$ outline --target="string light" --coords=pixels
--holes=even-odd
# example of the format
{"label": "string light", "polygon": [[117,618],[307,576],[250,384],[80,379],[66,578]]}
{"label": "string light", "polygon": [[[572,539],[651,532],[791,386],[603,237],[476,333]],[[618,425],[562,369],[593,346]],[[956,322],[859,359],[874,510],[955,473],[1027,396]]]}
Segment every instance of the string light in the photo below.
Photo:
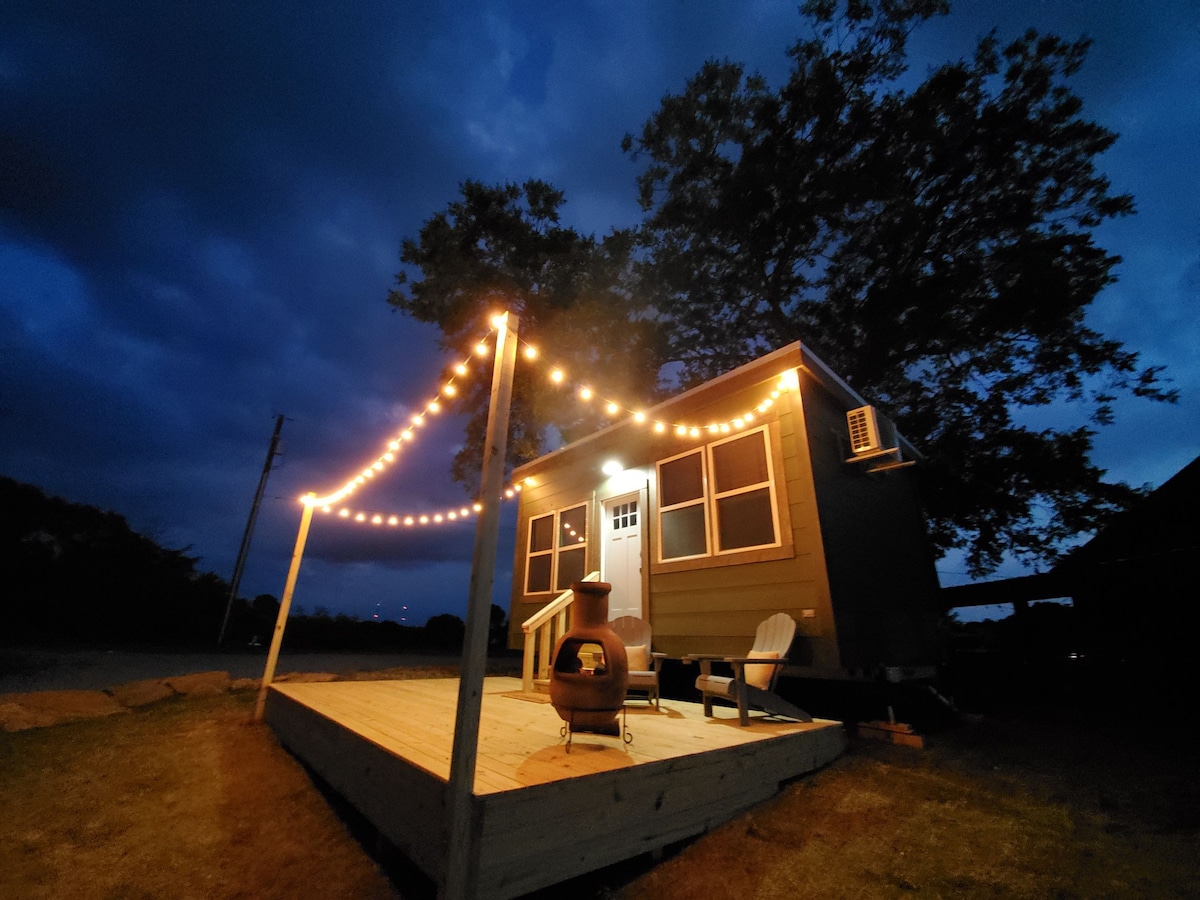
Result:
{"label": "string light", "polygon": [[[485,505],[479,501],[466,505],[435,511],[429,511],[422,513],[402,514],[355,509],[347,507],[337,508],[328,504],[315,503],[311,495],[302,501],[318,507],[322,513],[357,522],[367,522],[378,525],[398,526],[433,525],[462,522],[483,511]],[[501,496],[502,500],[512,499],[523,490],[537,485],[535,478],[530,477],[514,483],[505,488]]]}
{"label": "string light", "polygon": [[[705,434],[727,434],[744,428],[754,420],[754,412],[765,413],[785,392],[799,390],[799,376],[796,368],[783,371],[766,396],[749,411],[722,422],[711,422],[703,424],[673,423],[656,420],[652,426],[654,433],[662,434],[671,429],[679,437],[698,438]],[[613,398],[600,398],[605,412],[611,419],[626,414],[635,424],[643,424],[648,420],[645,412]],[[558,364],[549,369],[548,377],[553,384],[560,385],[570,382],[565,368]],[[575,390],[580,401],[589,402],[597,396],[590,386],[576,385]],[[540,354],[532,345],[524,344],[524,355],[529,359],[540,358]]]}
{"label": "string light", "polygon": [[[452,523],[468,519],[483,510],[483,502],[476,501],[470,507],[418,514],[393,514],[351,509],[341,505],[359,487],[396,462],[403,447],[415,439],[415,429],[423,428],[427,415],[436,415],[443,409],[440,398],[453,399],[461,393],[454,380],[470,375],[473,356],[452,366],[453,376],[443,381],[435,395],[425,405],[422,411],[411,416],[410,424],[388,441],[384,452],[339,489],[325,496],[310,494],[303,498],[303,502],[340,518],[392,527]],[[797,390],[799,386],[798,370],[788,369],[783,372],[768,394],[752,409],[723,422],[693,423],[653,420],[652,429],[656,434],[665,434],[669,429],[678,437],[696,439],[706,434],[726,434],[746,428],[755,421],[755,413],[766,413],[784,392]],[[611,398],[599,398],[607,415],[614,418],[624,414],[638,425],[648,422],[646,412]],[[561,366],[552,366],[548,374],[554,384],[568,383],[567,371]],[[490,355],[489,334],[474,346],[474,356],[482,357]],[[596,397],[591,387],[576,385],[575,390],[580,401],[587,402]],[[523,341],[523,357],[531,361],[541,359],[537,348]],[[503,490],[501,500],[514,498],[523,488],[518,482]],[[504,327],[507,317],[506,313],[492,318],[494,329]],[[536,482],[530,477],[523,486],[533,486]]]}
{"label": "string light", "polygon": [[[451,400],[460,394],[456,379],[470,375],[472,358],[468,357],[452,366],[453,375],[443,380],[438,390],[431,399],[426,402],[422,411],[412,415],[408,425],[386,442],[385,449],[378,457],[338,489],[323,496],[311,495],[304,500],[307,504],[324,509],[336,506],[352,494],[359,487],[397,461],[403,445],[412,441],[415,435],[414,429],[424,428],[427,415],[436,415],[442,411],[441,396]],[[475,345],[475,355],[486,356],[491,352],[487,342],[492,335],[488,334]],[[502,327],[506,321],[506,315],[493,317],[493,327]]]}

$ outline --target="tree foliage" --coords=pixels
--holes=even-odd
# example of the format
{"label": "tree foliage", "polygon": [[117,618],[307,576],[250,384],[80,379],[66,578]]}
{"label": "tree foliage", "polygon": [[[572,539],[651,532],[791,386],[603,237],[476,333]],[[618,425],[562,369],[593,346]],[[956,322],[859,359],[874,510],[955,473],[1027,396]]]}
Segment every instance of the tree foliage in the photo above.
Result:
{"label": "tree foliage", "polygon": [[132,530],[124,518],[118,514],[48,496],[35,487],[0,476],[0,580],[7,602],[0,604],[0,631],[14,641],[33,637],[60,640],[212,644],[216,639],[230,588],[220,577],[196,569],[197,558],[186,555],[186,549],[166,549]]}
{"label": "tree foliage", "polygon": [[[461,197],[424,224],[417,240],[404,239],[400,261],[419,270],[422,278],[412,281],[402,270],[388,302],[419,320],[440,325],[444,347],[466,355],[494,312],[508,308],[520,317],[520,339],[551,354],[599,391],[619,396],[642,395],[655,384],[661,357],[655,324],[645,319],[631,291],[633,235],[616,231],[601,241],[560,224],[563,194],[541,181],[531,180],[522,185],[487,186],[471,180],[462,185]],[[589,432],[599,425],[601,413],[581,408],[561,391],[548,390],[543,379],[523,375],[515,380],[511,411],[509,455],[512,464],[535,458],[545,450],[546,426],[553,425],[567,440]],[[454,459],[453,476],[473,491],[478,487],[490,384],[487,379],[475,379],[461,401],[470,414],[464,446]],[[613,339],[620,334],[620,365],[613,365]]]}
{"label": "tree foliage", "polygon": [[[1095,162],[1117,135],[1086,118],[1068,82],[1084,60],[1088,43],[1029,32],[1006,46],[986,34],[968,57],[943,63],[918,81],[906,73],[910,31],[949,8],[945,0],[816,0],[803,7],[812,35],[791,47],[792,72],[778,91],[737,63],[710,61],[623,145],[641,165],[637,193],[646,218],[636,234],[617,232],[598,242],[560,225],[561,194],[542,182],[490,188],[469,181],[458,200],[403,245],[401,260],[423,274],[413,283],[402,272],[390,302],[422,320],[440,324],[448,345],[459,347],[490,302],[516,300],[524,331],[573,354],[615,389],[647,397],[658,387],[657,374],[667,364],[688,387],[796,339],[806,342],[865,397],[883,408],[927,457],[920,471],[931,534],[941,551],[960,546],[976,574],[994,568],[1006,553],[1027,560],[1051,560],[1064,541],[1093,527],[1133,497],[1131,487],[1111,484],[1089,459],[1095,427],[1112,420],[1112,401],[1122,393],[1170,401],[1159,370],[1087,325],[1086,309],[1114,276],[1119,257],[1096,245],[1092,231],[1104,221],[1133,211],[1132,198],[1115,192]],[[514,400],[514,457],[525,460],[541,451],[545,423],[557,424],[569,437],[594,423],[526,379]],[[477,470],[487,402],[476,393],[466,447],[455,464],[460,480]],[[1034,427],[1029,412],[1064,401],[1088,416],[1090,425]]]}
{"label": "tree foliage", "polygon": [[907,37],[914,26],[947,8],[937,1],[863,2],[838,7],[830,1],[807,4],[814,35],[791,48],[791,77],[777,92],[733,62],[708,62],[679,95],[670,96],[625,148],[648,161],[638,181],[646,219],[640,238],[650,257],[642,271],[670,343],[669,357],[682,362],[688,382],[701,381],[787,341],[805,340],[861,393],[885,409],[928,458],[920,469],[932,535],[942,550],[961,545],[974,573],[992,569],[1006,552],[1027,559],[1051,559],[1062,540],[1089,529],[1131,497],[1128,487],[1108,484],[1089,459],[1094,431],[1089,427],[1034,428],[1020,421],[1023,410],[1068,400],[1085,408],[1094,423],[1107,423],[1118,392],[1169,400],[1156,367],[1140,369],[1136,355],[1086,325],[1084,313],[1099,291],[1113,280],[1117,257],[1094,244],[1092,230],[1104,220],[1132,212],[1132,198],[1115,193],[1094,162],[1117,135],[1082,116],[1082,103],[1065,84],[1084,59],[1088,43],[1029,32],[1002,48],[993,33],[981,38],[971,57],[941,64],[910,90],[903,86]]}

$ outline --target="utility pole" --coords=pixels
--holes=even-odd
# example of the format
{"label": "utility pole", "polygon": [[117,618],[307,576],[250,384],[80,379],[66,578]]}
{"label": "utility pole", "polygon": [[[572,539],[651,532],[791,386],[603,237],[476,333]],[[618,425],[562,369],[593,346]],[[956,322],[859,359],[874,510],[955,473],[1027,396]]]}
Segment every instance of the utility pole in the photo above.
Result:
{"label": "utility pole", "polygon": [[233,603],[237,595],[257,516],[268,478],[277,452],[284,417],[281,413],[277,417],[261,476],[242,539],[232,579],[229,597],[218,639],[218,647],[223,643]]}

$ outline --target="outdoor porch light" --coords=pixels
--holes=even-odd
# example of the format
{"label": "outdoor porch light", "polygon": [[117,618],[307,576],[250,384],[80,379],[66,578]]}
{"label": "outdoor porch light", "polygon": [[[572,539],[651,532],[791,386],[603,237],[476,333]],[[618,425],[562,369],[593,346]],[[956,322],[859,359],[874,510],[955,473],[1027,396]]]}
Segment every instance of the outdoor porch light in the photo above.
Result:
{"label": "outdoor porch light", "polygon": [[617,460],[611,459],[602,464],[602,472],[606,475],[610,477],[620,474],[624,469],[623,465]]}

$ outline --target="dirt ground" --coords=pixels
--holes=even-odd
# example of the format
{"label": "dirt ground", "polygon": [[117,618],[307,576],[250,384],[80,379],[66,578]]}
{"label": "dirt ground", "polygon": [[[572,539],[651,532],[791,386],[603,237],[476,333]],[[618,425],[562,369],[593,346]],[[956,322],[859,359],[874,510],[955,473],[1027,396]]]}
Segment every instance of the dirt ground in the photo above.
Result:
{"label": "dirt ground", "polygon": [[[76,690],[106,690],[112,686],[141,680],[160,679],[210,671],[226,671],[233,679],[262,677],[267,657],[267,649],[214,652],[193,652],[116,649],[67,649],[0,646],[0,694],[22,692]],[[346,675],[405,667],[457,664],[458,654],[377,653],[359,652],[293,652],[285,649],[278,659],[276,675],[319,672]]]}
{"label": "dirt ground", "polygon": [[[890,897],[1139,898],[1200,897],[1200,752],[1171,719],[1045,708],[957,727],[929,736],[924,751],[854,738],[847,753],[828,768],[791,784],[774,800],[689,843],[669,848],[661,862],[643,857],[541,893],[538,900],[559,896],[653,900],[689,897],[886,898]],[[250,724],[254,691],[175,696],[111,716],[0,735],[0,898],[413,898],[430,896],[431,886],[332,799],[325,796],[265,726]]]}

